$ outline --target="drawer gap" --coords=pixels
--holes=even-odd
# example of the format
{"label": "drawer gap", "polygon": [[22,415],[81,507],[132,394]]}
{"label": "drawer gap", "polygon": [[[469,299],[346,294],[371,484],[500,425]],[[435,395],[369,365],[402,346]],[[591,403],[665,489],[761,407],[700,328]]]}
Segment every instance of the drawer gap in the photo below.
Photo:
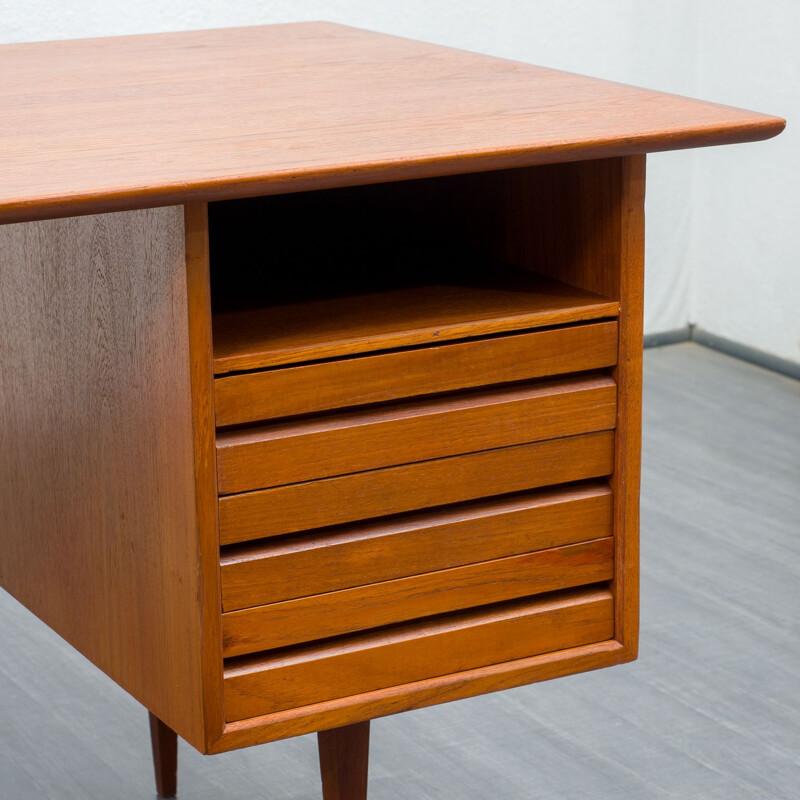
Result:
{"label": "drawer gap", "polygon": [[584,588],[559,592],[487,607],[480,611],[459,612],[346,637],[329,642],[304,645],[228,660],[224,665],[224,692],[226,719],[230,721],[267,714],[456,673],[536,655],[609,640],[614,636],[613,598],[607,582]]}
{"label": "drawer gap", "polygon": [[290,538],[278,544],[247,545],[227,554],[221,562],[222,598],[225,612],[289,600],[530,553],[612,536],[613,530],[613,497],[609,486],[601,482],[566,490],[560,489],[540,492],[427,514],[410,516],[341,528],[336,531]]}
{"label": "drawer gap", "polygon": [[585,492],[611,492],[607,480],[591,479],[560,484],[556,487],[546,487],[507,493],[407,512],[366,519],[351,523],[344,523],[274,536],[270,536],[241,543],[222,545],[220,549],[221,563],[225,565],[291,550],[295,546],[306,543],[310,545],[332,543],[338,538],[355,541],[376,528],[395,528],[399,530],[422,523],[445,522],[449,519],[465,518],[482,510],[509,508],[517,503],[542,497]]}
{"label": "drawer gap", "polygon": [[417,511],[607,476],[613,472],[614,436],[610,431],[555,439],[357,473],[345,476],[305,482],[269,489],[222,496],[220,500],[220,540],[223,545],[240,543],[293,533]]}
{"label": "drawer gap", "polygon": [[430,393],[414,397],[404,397],[303,413],[291,414],[272,419],[256,420],[227,425],[217,425],[217,440],[224,443],[232,436],[254,434],[266,434],[274,430],[281,430],[283,426],[335,423],[351,420],[357,423],[360,418],[374,415],[396,415],[406,409],[425,405],[482,396],[527,389],[539,386],[544,387],[566,381],[587,381],[597,377],[611,377],[612,368],[602,370],[588,369],[557,377],[545,377],[536,380],[524,379],[494,383],[487,383],[473,387]]}
{"label": "drawer gap", "polygon": [[439,615],[611,580],[614,576],[614,538],[608,537],[504,557],[291,600],[224,613],[222,621],[224,657],[230,657],[315,641]]}

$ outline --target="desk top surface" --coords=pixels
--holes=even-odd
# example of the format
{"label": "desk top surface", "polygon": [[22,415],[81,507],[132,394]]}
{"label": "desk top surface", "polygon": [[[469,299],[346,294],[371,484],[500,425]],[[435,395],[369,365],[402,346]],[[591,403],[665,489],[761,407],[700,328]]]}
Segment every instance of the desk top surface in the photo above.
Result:
{"label": "desk top surface", "polygon": [[298,24],[0,46],[0,222],[372,182],[758,140],[780,133],[785,123],[780,118],[329,23]]}

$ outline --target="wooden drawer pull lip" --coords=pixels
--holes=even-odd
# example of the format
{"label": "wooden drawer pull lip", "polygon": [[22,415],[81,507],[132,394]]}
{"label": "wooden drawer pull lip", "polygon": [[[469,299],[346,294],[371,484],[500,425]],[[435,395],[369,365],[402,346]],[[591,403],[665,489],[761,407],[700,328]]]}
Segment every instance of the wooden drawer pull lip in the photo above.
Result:
{"label": "wooden drawer pull lip", "polygon": [[223,608],[228,611],[350,588],[424,573],[606,537],[612,534],[613,500],[609,486],[601,484],[529,494],[506,501],[496,501],[473,507],[466,514],[462,509],[347,527],[334,534],[291,537],[288,541],[250,545],[239,548],[222,560],[221,573]]}
{"label": "wooden drawer pull lip", "polygon": [[530,600],[514,601],[489,610],[462,612],[423,622],[401,624],[383,632],[348,636],[323,645],[302,645],[287,648],[267,656],[246,656],[226,661],[224,684],[225,705],[227,721],[248,718],[416,681],[609,639],[614,635],[613,600],[610,590],[602,586],[554,593]]}
{"label": "wooden drawer pull lip", "polygon": [[254,653],[379,627],[408,620],[427,618],[438,614],[609,580],[613,577],[614,542],[611,537],[392,580],[223,614],[223,640],[225,657]]}
{"label": "wooden drawer pull lip", "polygon": [[438,459],[228,496],[220,497],[220,542],[224,545],[433,507],[608,475],[613,471],[613,433],[598,432]]}
{"label": "wooden drawer pull lip", "polygon": [[613,366],[617,359],[617,324],[616,320],[536,330],[410,349],[399,350],[221,376],[215,380],[215,409],[218,428],[352,407],[363,407],[371,404],[401,401],[406,398],[436,395],[480,386],[501,385],[561,374],[578,373]]}
{"label": "wooden drawer pull lip", "polygon": [[609,375],[552,380],[508,388],[467,393],[440,400],[417,401],[365,412],[349,412],[297,423],[287,422],[219,434],[217,442],[218,491],[227,494],[278,486],[467,453],[613,428],[616,422],[616,385]]}

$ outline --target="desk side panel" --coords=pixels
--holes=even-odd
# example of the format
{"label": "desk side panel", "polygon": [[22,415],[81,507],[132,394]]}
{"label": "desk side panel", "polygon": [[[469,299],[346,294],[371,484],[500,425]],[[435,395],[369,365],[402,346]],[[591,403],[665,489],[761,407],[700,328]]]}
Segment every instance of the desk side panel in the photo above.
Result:
{"label": "desk side panel", "polygon": [[184,217],[182,206],[0,226],[0,569],[3,587],[191,744],[204,749],[201,603],[204,591],[198,544]]}

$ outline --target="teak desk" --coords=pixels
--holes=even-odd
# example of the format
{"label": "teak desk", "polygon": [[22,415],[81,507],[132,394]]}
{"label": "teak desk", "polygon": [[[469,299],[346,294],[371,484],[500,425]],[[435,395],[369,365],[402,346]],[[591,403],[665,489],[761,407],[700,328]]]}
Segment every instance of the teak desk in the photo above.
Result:
{"label": "teak desk", "polygon": [[778,118],[326,23],[316,23],[0,47],[0,567],[5,588],[150,710],[159,793],[175,793],[175,733],[206,754],[319,731],[325,798],[364,798],[370,718],[632,660],[637,652],[637,558],[645,152],[766,139],[784,128]]}

